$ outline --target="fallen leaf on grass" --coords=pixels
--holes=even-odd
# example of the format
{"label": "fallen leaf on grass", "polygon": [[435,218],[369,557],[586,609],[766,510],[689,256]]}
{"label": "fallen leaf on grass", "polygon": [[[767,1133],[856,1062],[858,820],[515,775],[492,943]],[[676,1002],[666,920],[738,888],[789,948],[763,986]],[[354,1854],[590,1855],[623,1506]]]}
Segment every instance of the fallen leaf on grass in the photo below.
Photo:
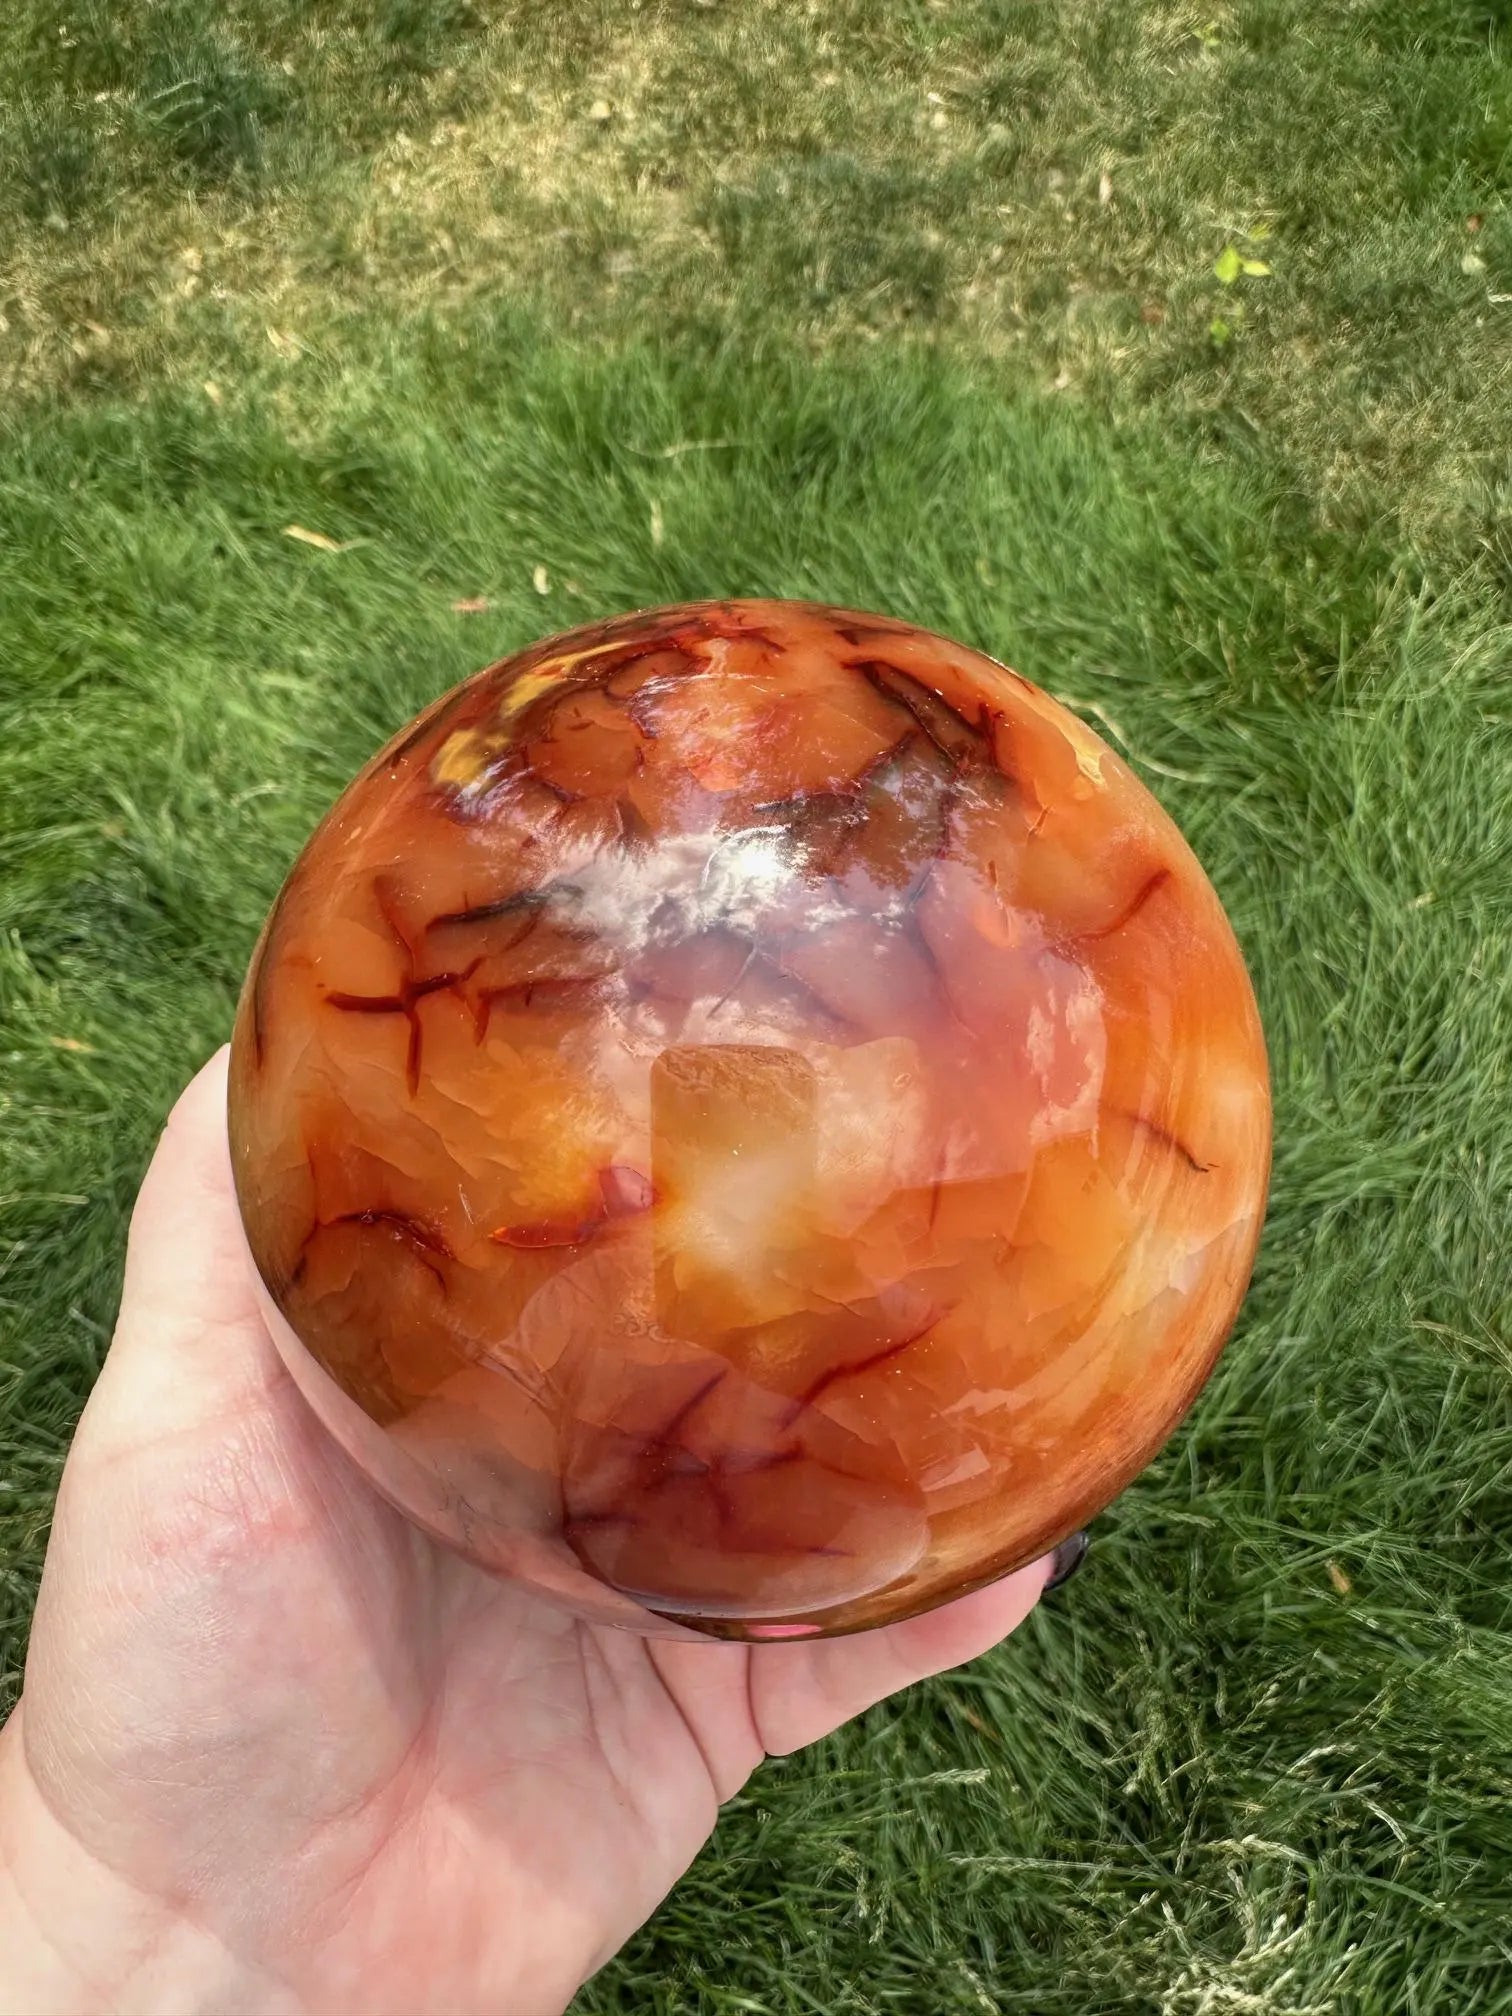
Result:
{"label": "fallen leaf on grass", "polygon": [[296,524],[290,524],[282,528],[285,536],[324,552],[337,553],[345,551],[354,542],[343,542],[335,540],[324,534]]}
{"label": "fallen leaf on grass", "polygon": [[548,595],[550,591],[550,580],[549,573],[545,565],[538,563],[533,570],[532,583],[536,593],[542,596]]}
{"label": "fallen leaf on grass", "polygon": [[474,596],[454,600],[450,605],[453,612],[462,615],[470,615],[486,613],[491,606],[488,598],[483,596]]}
{"label": "fallen leaf on grass", "polygon": [[1242,255],[1231,242],[1221,252],[1214,264],[1213,271],[1215,275],[1224,286],[1231,286],[1242,275],[1250,277],[1269,277],[1272,271],[1268,263],[1263,260]]}
{"label": "fallen leaf on grass", "polygon": [[1353,1586],[1351,1580],[1340,1566],[1331,1560],[1326,1564],[1329,1578],[1336,1592],[1343,1597],[1350,1594]]}
{"label": "fallen leaf on grass", "polygon": [[85,1054],[97,1054],[94,1046],[81,1040],[62,1036],[53,1036],[48,1039],[52,1047],[65,1052]]}
{"label": "fallen leaf on grass", "polygon": [[655,459],[673,459],[690,452],[731,448],[743,445],[736,437],[713,438],[681,440],[659,449],[647,449],[631,446],[631,453]]}

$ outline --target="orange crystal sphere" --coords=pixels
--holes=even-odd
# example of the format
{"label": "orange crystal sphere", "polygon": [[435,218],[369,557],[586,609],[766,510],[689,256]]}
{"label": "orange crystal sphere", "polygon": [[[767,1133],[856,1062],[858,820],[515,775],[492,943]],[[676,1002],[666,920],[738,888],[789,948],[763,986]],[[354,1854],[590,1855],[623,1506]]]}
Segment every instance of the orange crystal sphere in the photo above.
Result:
{"label": "orange crystal sphere", "polygon": [[1069,712],[986,656],[893,620],[810,605],[750,600],[656,610],[553,638],[482,672],[437,702],[368,765],[321,824],[280,893],[252,961],[233,1041],[230,1120],[237,1190],[271,1328],[307,1398],[380,1491],[431,1532],[477,1561],[600,1620],[752,1638],[853,1629],[918,1611],[1033,1559],[1106,1504],[1169,1436],[1214,1364],[1253,1264],[1269,1166],[1269,1102],[1264,1042],[1242,957],[1211,885],[1171,821],[1123,762]]}

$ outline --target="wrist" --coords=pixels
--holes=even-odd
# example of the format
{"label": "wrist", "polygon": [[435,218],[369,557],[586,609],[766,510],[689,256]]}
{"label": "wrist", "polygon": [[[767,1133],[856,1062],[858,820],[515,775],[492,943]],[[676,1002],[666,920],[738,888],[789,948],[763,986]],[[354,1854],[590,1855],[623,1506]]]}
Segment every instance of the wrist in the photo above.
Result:
{"label": "wrist", "polygon": [[27,1767],[19,1708],[0,1732],[0,1950],[6,1957],[0,2016],[187,2016],[299,2016],[299,2006],[284,1988],[239,1966],[223,1945],[165,1902],[144,1894],[83,1848],[55,1817]]}

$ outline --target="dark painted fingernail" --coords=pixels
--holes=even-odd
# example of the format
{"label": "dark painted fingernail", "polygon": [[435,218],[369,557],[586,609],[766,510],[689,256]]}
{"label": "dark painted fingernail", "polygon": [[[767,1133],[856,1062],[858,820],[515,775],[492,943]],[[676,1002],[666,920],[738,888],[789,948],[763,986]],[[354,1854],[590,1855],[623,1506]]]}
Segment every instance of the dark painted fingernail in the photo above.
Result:
{"label": "dark painted fingernail", "polygon": [[1053,1552],[1051,1572],[1041,1593],[1049,1593],[1059,1589],[1071,1580],[1085,1561],[1089,1548],[1089,1535],[1084,1531],[1079,1531],[1062,1542]]}

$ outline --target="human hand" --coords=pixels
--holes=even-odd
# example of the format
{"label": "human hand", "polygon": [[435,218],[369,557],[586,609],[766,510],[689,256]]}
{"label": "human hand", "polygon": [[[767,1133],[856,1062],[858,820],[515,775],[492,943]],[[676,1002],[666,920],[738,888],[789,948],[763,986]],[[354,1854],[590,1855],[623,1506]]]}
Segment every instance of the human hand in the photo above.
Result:
{"label": "human hand", "polygon": [[729,1799],[764,1758],[810,1744],[883,1697],[995,1645],[1032,1610],[1050,1571],[1043,1561],[927,1616],[848,1639],[754,1646],[642,1639],[575,1620],[441,1550],[379,1499],[307,1410],[267,1337],[248,1280],[226,1147],[224,1051],[197,1076],[174,1109],[133,1213],[120,1322],[64,1471],[20,1705],[0,1737],[0,1938],[16,2012],[213,2013],[558,2012],[681,1877]]}

